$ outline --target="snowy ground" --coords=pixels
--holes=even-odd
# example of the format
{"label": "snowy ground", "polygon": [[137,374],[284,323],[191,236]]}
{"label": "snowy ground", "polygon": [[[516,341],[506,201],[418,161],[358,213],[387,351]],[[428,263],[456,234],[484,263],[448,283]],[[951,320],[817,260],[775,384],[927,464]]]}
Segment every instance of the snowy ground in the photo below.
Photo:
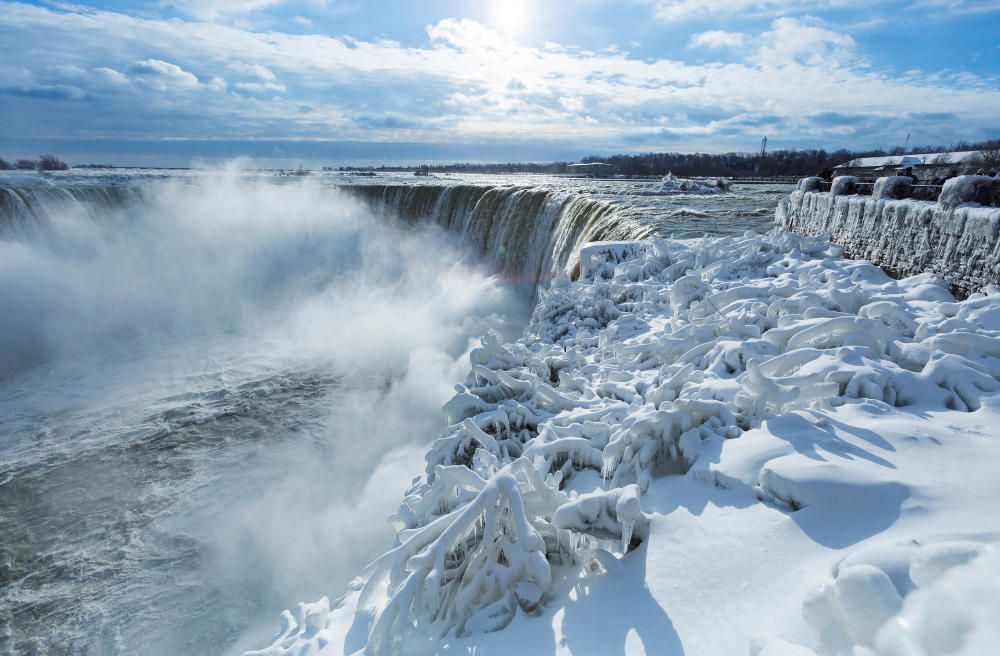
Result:
{"label": "snowy ground", "polygon": [[558,279],[540,301],[524,338],[506,346],[488,336],[472,355],[472,372],[445,408],[451,427],[430,447],[426,474],[415,481],[393,521],[399,532],[396,547],[371,563],[339,601],[304,604],[284,617],[279,637],[260,654],[441,653],[510,654],[986,654],[1000,641],[1000,516],[995,507],[1000,488],[1000,291],[993,287],[960,303],[930,274],[895,282],[868,262],[842,260],[837,246],[779,231],[764,237],[594,244],[583,250],[581,280]]}

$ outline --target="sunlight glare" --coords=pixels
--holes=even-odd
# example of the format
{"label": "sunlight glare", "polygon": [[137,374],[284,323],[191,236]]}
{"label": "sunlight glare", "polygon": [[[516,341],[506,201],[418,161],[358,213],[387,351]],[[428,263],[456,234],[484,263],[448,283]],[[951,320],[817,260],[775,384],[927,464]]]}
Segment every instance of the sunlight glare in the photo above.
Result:
{"label": "sunlight glare", "polygon": [[493,25],[507,36],[511,36],[517,34],[522,28],[527,17],[527,6],[525,0],[493,0],[491,7],[491,21]]}

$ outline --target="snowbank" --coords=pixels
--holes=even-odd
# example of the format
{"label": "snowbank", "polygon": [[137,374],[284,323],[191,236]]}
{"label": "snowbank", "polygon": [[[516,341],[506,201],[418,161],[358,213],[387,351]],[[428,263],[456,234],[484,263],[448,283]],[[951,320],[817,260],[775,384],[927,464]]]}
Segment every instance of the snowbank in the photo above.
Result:
{"label": "snowbank", "polygon": [[[803,616],[819,637],[816,651],[774,637],[758,638],[752,642],[751,654],[755,656],[780,656],[784,654],[798,654],[802,656],[870,654],[874,656],[977,656],[994,652],[1000,635],[996,620],[1000,615],[1000,553],[993,546],[971,541],[945,541],[924,546],[912,545],[910,549],[900,549],[878,566],[870,564],[854,564],[841,568],[834,578],[815,589],[803,603]],[[899,569],[909,576],[909,586],[901,587],[885,570]]]}
{"label": "snowbank", "polygon": [[[860,645],[894,654],[926,653],[898,646],[923,641],[906,622],[924,616],[942,599],[995,592],[990,582],[957,572],[980,561],[1000,534],[1000,519],[993,508],[1000,486],[992,465],[1000,455],[1000,291],[994,286],[957,303],[941,279],[928,274],[896,281],[870,263],[839,258],[840,249],[820,239],[778,231],[763,237],[594,244],[582,252],[580,280],[559,276],[540,299],[524,338],[507,345],[488,334],[471,354],[471,373],[444,408],[449,426],[428,449],[426,473],[414,481],[392,521],[399,537],[395,546],[370,564],[341,599],[307,604],[286,615],[273,645],[254,654],[477,653],[659,653],[839,654]],[[937,631],[967,631],[983,644],[1000,638],[978,607]]]}

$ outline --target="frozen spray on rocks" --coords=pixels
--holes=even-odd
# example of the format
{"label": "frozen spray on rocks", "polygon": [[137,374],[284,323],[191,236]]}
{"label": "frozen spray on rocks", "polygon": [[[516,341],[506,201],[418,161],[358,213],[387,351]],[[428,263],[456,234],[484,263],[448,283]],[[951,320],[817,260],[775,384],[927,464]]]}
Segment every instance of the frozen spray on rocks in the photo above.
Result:
{"label": "frozen spray on rocks", "polygon": [[[441,641],[503,651],[484,634],[506,628],[518,615],[530,617],[566,603],[558,581],[615,574],[640,543],[650,561],[686,538],[669,528],[672,516],[642,511],[648,495],[662,495],[660,482],[679,474],[678,485],[746,499],[736,513],[794,518],[809,539],[798,553],[781,553],[780,567],[796,556],[804,563],[842,563],[835,585],[769,612],[767,620],[781,626],[804,622],[817,633],[810,648],[764,634],[770,626],[749,613],[751,627],[728,631],[703,626],[710,614],[686,597],[673,621],[700,628],[698,653],[726,653],[733,645],[756,654],[847,653],[857,645],[896,654],[894,645],[917,639],[896,618],[914,617],[942,593],[935,574],[972,560],[996,577],[986,544],[1000,534],[1000,521],[967,499],[996,498],[1000,485],[980,467],[967,477],[958,500],[946,475],[928,474],[927,463],[941,456],[928,445],[908,446],[913,434],[933,428],[927,417],[948,418],[951,430],[996,457],[1000,445],[975,435],[979,422],[996,422],[1000,408],[1000,290],[992,285],[957,303],[941,278],[927,274],[896,281],[868,262],[846,260],[824,239],[779,232],[681,242],[662,239],[589,244],[580,250],[578,280],[561,273],[540,296],[525,336],[507,345],[488,334],[471,354],[471,372],[444,408],[450,425],[428,450],[426,472],[413,483],[393,519],[397,543],[362,572],[344,597],[307,604],[286,615],[272,646],[252,654],[422,653],[439,649]],[[998,629],[972,607],[955,613],[954,625],[984,644]],[[936,499],[927,513],[903,513],[904,508],[927,496]],[[969,537],[972,547],[949,547],[940,532]],[[871,547],[871,541],[900,539],[910,535],[907,548]],[[948,457],[963,458],[969,441],[943,446]],[[938,544],[941,556],[913,554],[920,545]],[[708,560],[732,558],[694,541]],[[947,579],[960,586],[974,576],[957,573]],[[860,426],[879,435],[858,440]],[[805,591],[798,580],[783,584]]]}
{"label": "frozen spray on rocks", "polygon": [[808,235],[827,235],[832,241],[843,246],[848,256],[871,261],[900,277],[929,272],[942,276],[960,296],[966,296],[1000,280],[1000,207],[984,205],[977,202],[993,196],[1000,199],[1000,178],[977,175],[964,175],[947,180],[936,203],[906,197],[912,178],[895,176],[877,179],[870,196],[854,193],[858,179],[850,175],[834,178],[829,191],[820,191],[820,178],[804,178],[789,196],[781,201],[776,211],[776,226]]}

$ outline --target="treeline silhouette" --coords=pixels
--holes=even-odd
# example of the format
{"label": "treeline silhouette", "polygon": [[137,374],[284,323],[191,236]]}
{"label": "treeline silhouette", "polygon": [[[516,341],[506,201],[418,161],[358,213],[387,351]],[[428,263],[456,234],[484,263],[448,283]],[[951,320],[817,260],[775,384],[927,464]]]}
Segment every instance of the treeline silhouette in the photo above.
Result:
{"label": "treeline silhouette", "polygon": [[0,170],[28,170],[61,171],[67,170],[70,168],[68,164],[51,155],[41,155],[38,160],[20,159],[10,163],[0,157]]}
{"label": "treeline silhouette", "polygon": [[1000,151],[1000,139],[976,143],[961,142],[952,146],[922,146],[906,150],[897,148],[888,151],[879,149],[864,151],[855,151],[840,149],[831,152],[823,149],[789,150],[777,150],[767,153],[763,156],[759,153],[735,152],[719,154],[648,153],[584,157],[583,163],[605,163],[614,166],[617,175],[634,176],[661,176],[670,173],[683,177],[690,176],[762,177],[810,175],[857,158],[913,154],[955,152],[975,150],[982,151]]}
{"label": "treeline silhouette", "polygon": [[371,166],[341,166],[335,170],[344,172],[405,172],[415,170],[422,173],[480,173],[499,174],[522,173],[566,173],[569,162],[523,163],[460,163],[438,164],[423,164],[416,167],[412,165],[382,165],[377,167]]}
{"label": "treeline silhouette", "polygon": [[[863,151],[844,149],[829,151],[822,149],[786,149],[767,152],[763,157],[759,152],[699,153],[651,152],[634,154],[594,155],[583,158],[580,163],[604,163],[613,166],[613,175],[644,177],[660,177],[670,173],[683,177],[697,176],[752,177],[800,176],[811,175],[857,158],[912,154],[953,152],[977,150],[987,152],[987,158],[993,153],[1000,153],[1000,139],[974,143],[961,142],[948,146],[919,146],[908,149],[896,148],[889,150],[876,149]],[[416,167],[419,173],[539,173],[560,174],[569,172],[567,161],[547,163],[474,163],[426,164]],[[414,170],[413,165],[405,166],[354,167],[350,166],[339,167],[339,171],[401,172]]]}

